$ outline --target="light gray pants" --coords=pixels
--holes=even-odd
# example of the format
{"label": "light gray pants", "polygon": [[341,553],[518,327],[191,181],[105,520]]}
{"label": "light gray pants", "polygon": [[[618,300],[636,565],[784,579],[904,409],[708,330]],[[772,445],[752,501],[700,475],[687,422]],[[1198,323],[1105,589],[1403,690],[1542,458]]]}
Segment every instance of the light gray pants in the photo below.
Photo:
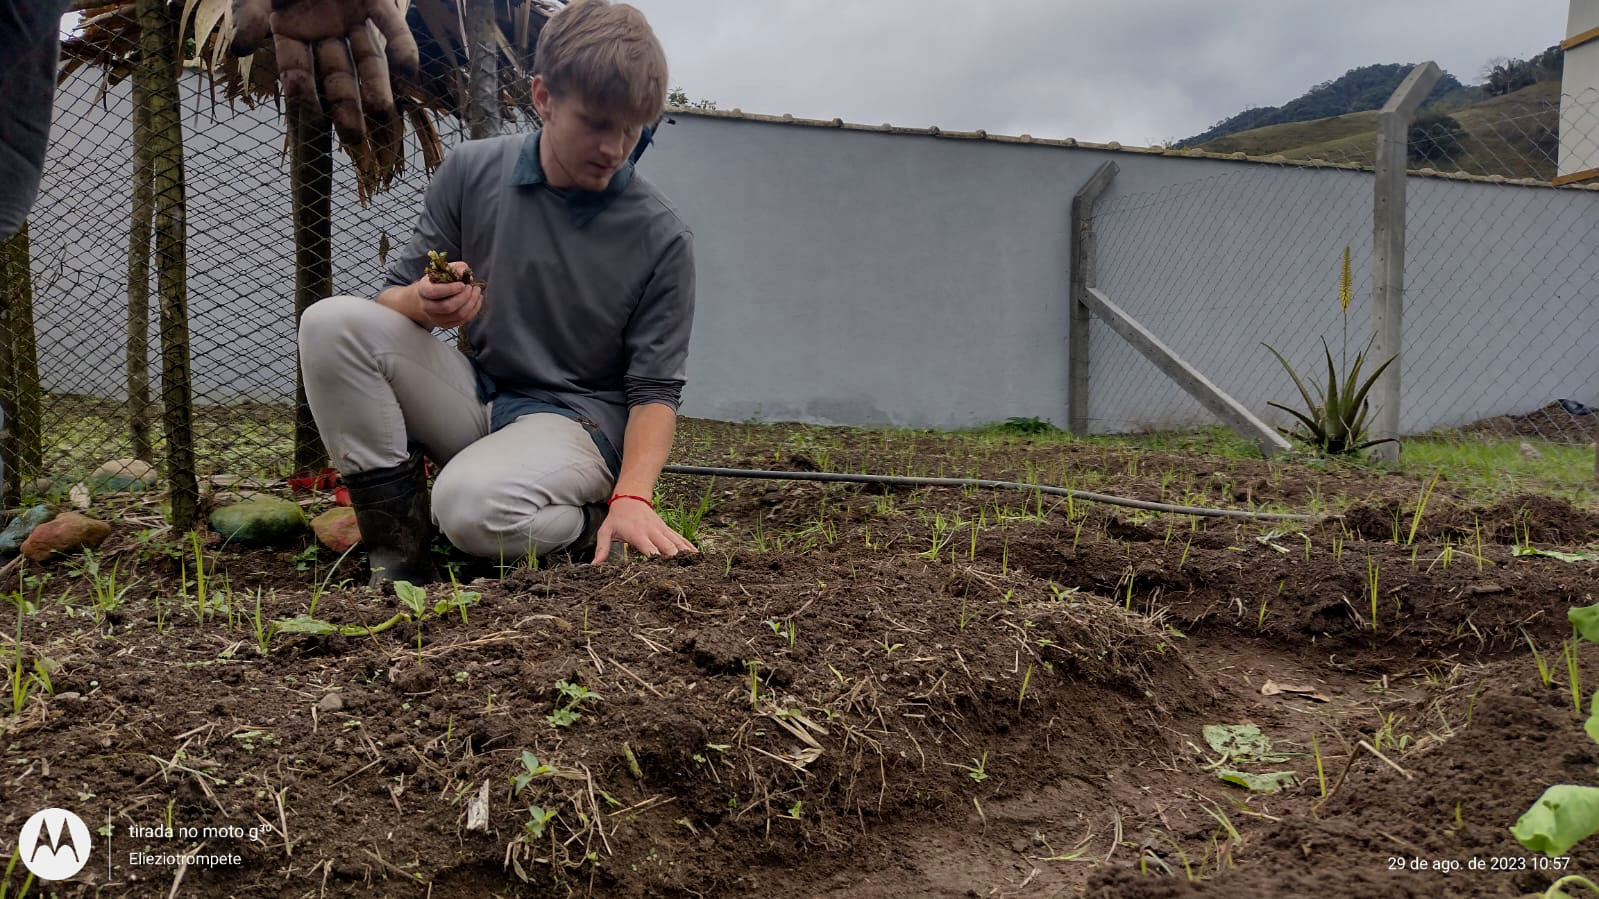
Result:
{"label": "light gray pants", "polygon": [[525,415],[498,432],[490,434],[490,405],[478,399],[473,369],[465,356],[398,312],[359,297],[337,296],[314,303],[303,315],[299,331],[299,349],[308,401],[333,465],[344,474],[394,467],[407,461],[409,444],[419,444],[441,468],[434,485],[431,508],[434,522],[455,547],[470,554],[490,558],[521,558],[531,550],[540,555],[561,549],[577,538],[582,528],[581,505],[607,500],[615,481],[585,427],[554,412]]}

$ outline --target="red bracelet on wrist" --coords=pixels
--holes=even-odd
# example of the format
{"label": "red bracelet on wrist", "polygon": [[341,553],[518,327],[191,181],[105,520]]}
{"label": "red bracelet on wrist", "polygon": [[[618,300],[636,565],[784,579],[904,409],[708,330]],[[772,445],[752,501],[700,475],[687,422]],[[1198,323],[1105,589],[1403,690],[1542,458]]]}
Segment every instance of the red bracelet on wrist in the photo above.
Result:
{"label": "red bracelet on wrist", "polygon": [[608,506],[612,504],[619,499],[627,499],[636,500],[644,503],[654,510],[654,505],[652,501],[644,497],[635,495],[617,493],[613,495],[607,502]]}

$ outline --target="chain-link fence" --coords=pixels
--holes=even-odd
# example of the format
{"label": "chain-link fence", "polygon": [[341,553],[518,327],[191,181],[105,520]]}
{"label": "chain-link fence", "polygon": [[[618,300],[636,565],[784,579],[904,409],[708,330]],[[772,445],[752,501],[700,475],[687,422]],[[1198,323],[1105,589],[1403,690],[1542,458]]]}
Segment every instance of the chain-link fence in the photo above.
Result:
{"label": "chain-link fence", "polygon": [[[1589,447],[1599,433],[1599,283],[1599,191],[1492,185],[1452,196],[1448,180],[1412,179],[1407,212],[1405,364],[1404,404],[1418,407],[1415,430],[1454,440],[1528,440],[1528,453],[1544,452],[1543,443]],[[1487,111],[1472,110],[1420,119],[1412,129],[1412,155],[1438,170],[1484,176],[1513,175],[1551,181],[1581,158],[1583,169],[1599,166],[1599,90],[1588,89],[1579,96],[1506,97]]]}
{"label": "chain-link fence", "polygon": [[[1436,440],[1538,454],[1545,443],[1589,446],[1599,434],[1599,192],[1599,183],[1550,186],[1575,153],[1599,160],[1599,91],[1572,96],[1541,88],[1416,118],[1409,130],[1406,190],[1400,427],[1405,447]],[[1367,375],[1381,362],[1374,353],[1374,132],[1369,127],[1261,162],[1217,163],[1213,176],[1137,194],[1108,191],[1092,211],[1097,288],[1222,390],[1271,426],[1307,430],[1278,404],[1316,417],[1271,349],[1279,351],[1315,394],[1329,380],[1327,357],[1342,375],[1363,352]],[[1096,317],[1091,329],[1090,428],[1101,431],[1144,431],[1215,424],[1214,417]]]}
{"label": "chain-link fence", "polygon": [[[299,119],[294,140],[262,66],[244,73],[220,48],[227,24],[176,23],[177,5],[138,0],[159,28],[140,29],[132,2],[93,11],[67,51],[44,182],[27,233],[6,243],[0,259],[0,382],[8,500],[76,482],[109,460],[136,456],[170,473],[282,476],[307,465],[316,450],[296,395],[296,319],[304,304],[328,293],[371,294],[381,283],[385,257],[408,239],[430,164],[466,133],[454,111],[472,79],[470,59],[499,58],[500,116],[477,129],[522,130],[531,122],[519,113],[537,29],[516,17],[555,8],[538,2],[492,4],[500,32],[490,53],[467,53],[470,1],[439,0],[454,14],[425,16],[411,5],[423,61],[423,85],[407,118],[402,164],[381,192],[338,150],[328,122]],[[1466,443],[1529,439],[1584,446],[1599,432],[1599,286],[1599,188],[1550,186],[1571,154],[1599,155],[1599,97],[1520,91],[1493,102],[1424,115],[1411,126],[1402,431]],[[1294,424],[1282,406],[1304,406],[1273,348],[1310,381],[1325,381],[1326,351],[1340,371],[1368,347],[1373,328],[1373,137],[1356,126],[1279,155],[1273,163],[1205,160],[1213,175],[1137,194],[1112,188],[1094,208],[1095,286],[1216,385],[1275,426]],[[1098,431],[1146,431],[1214,424],[1213,417],[1098,320],[1092,326],[1090,426]]]}
{"label": "chain-link fence", "polygon": [[[43,183],[26,232],[7,242],[0,260],[0,400],[4,406],[7,498],[47,494],[55,485],[76,483],[110,460],[139,457],[169,476],[186,468],[202,482],[211,473],[278,478],[315,461],[319,450],[296,392],[298,309],[325,294],[371,294],[382,285],[385,258],[408,240],[428,175],[448,145],[466,137],[461,115],[472,59],[495,60],[482,95],[502,101],[473,116],[480,133],[531,128],[526,86],[538,29],[558,3],[435,0],[412,4],[409,23],[421,50],[420,82],[399,97],[404,150],[391,171],[359,170],[360,149],[340,140],[326,115],[286,116],[276,91],[271,45],[255,55],[253,72],[225,51],[231,31],[223,2],[200,3],[194,18],[179,24],[178,14],[197,5],[141,0],[89,10],[66,41]],[[469,16],[475,5],[497,17],[485,30]]]}

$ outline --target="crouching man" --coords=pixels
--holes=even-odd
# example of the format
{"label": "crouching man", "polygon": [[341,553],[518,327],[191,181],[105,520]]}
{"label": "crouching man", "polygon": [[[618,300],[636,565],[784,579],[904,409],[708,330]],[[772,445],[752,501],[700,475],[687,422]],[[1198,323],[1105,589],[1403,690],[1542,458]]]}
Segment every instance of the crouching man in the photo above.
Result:
{"label": "crouching man", "polygon": [[[387,269],[387,286],[373,301],[345,296],[316,302],[303,316],[298,336],[307,397],[327,451],[346,483],[371,564],[373,586],[395,579],[423,583],[437,578],[428,549],[434,525],[458,550],[503,560],[559,554],[600,565],[616,539],[651,557],[696,550],[657,515],[650,498],[672,445],[690,335],[695,286],[692,233],[660,191],[635,171],[630,158],[644,127],[661,116],[668,82],[665,56],[642,12],[607,0],[578,0],[554,15],[539,35],[531,92],[544,127],[537,132],[464,143],[452,150],[429,184],[415,232]],[[459,281],[437,284],[425,274],[431,250],[445,252]],[[462,328],[475,352],[470,359],[432,335],[443,328]],[[429,502],[422,453],[441,465]]]}

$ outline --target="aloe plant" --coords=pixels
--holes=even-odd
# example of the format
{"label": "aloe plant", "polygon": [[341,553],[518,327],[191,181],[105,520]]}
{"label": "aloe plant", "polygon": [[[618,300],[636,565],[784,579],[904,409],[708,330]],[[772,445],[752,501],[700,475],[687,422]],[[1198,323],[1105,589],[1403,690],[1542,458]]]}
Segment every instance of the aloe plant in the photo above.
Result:
{"label": "aloe plant", "polygon": [[1380,376],[1398,357],[1392,357],[1383,362],[1362,381],[1361,374],[1367,360],[1365,350],[1359,352],[1342,376],[1337,370],[1326,341],[1322,339],[1327,367],[1326,385],[1316,384],[1314,396],[1304,380],[1280,352],[1268,344],[1264,344],[1288,372],[1307,407],[1303,412],[1275,402],[1267,405],[1289,413],[1304,427],[1299,430],[1279,429],[1286,435],[1312,445],[1325,454],[1332,455],[1352,454],[1394,439],[1366,440],[1370,390]]}

